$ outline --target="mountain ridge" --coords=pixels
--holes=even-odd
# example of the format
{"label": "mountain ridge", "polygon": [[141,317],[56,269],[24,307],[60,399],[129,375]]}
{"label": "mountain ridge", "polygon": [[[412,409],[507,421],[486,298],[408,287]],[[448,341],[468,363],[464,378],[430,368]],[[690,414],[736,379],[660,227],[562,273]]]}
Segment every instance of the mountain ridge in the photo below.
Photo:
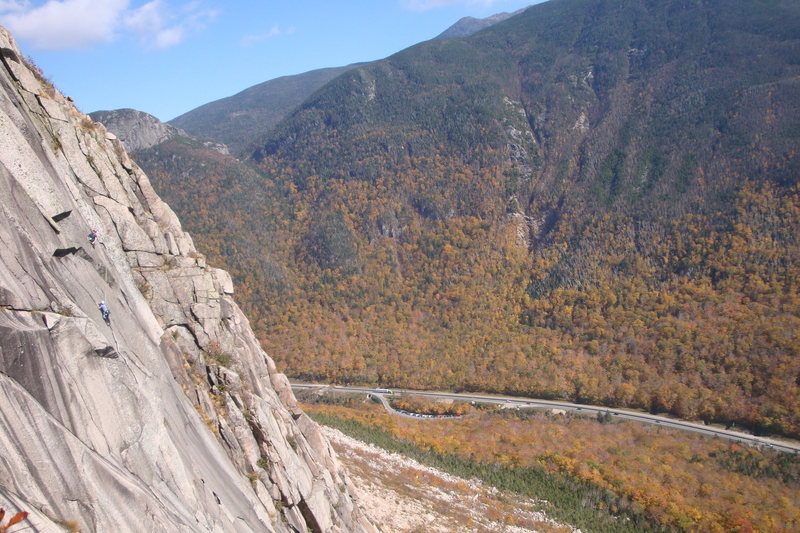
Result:
{"label": "mountain ridge", "polygon": [[[205,104],[166,122],[185,130],[196,137],[215,139],[230,146],[236,156],[240,155],[246,150],[253,139],[267,134],[272,128],[324,84],[344,73],[366,63],[355,63],[347,66],[318,69],[299,74],[278,77],[247,88],[231,96]],[[500,13],[481,19],[464,17],[433,39],[465,37],[517,14],[523,10],[512,13]],[[114,117],[106,118],[118,122]]]}
{"label": "mountain ridge", "polygon": [[524,11],[527,8],[523,8],[510,13],[506,12],[499,13],[483,18],[476,18],[468,16],[460,19],[458,21],[436,37],[436,39],[449,38],[457,38],[466,37],[471,35],[498,22],[501,22]]}
{"label": "mountain ridge", "polygon": [[349,66],[318,69],[300,74],[280,77],[257,84],[230,96],[203,105],[169,121],[168,124],[179,127],[198,137],[213,138],[230,146],[236,154],[242,152],[248,145],[252,131],[268,131],[308,96],[325,83],[359,64],[354,64]]}

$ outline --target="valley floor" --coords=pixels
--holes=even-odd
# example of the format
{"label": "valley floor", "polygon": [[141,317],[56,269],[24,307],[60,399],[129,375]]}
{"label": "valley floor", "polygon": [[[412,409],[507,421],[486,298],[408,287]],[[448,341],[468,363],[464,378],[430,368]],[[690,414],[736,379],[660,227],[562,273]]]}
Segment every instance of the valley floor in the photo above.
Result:
{"label": "valley floor", "polygon": [[577,529],[555,522],[536,509],[538,502],[500,491],[477,480],[465,480],[423,465],[413,460],[354,439],[335,429],[322,426],[354,483],[357,495],[362,504],[383,533],[417,533],[492,532],[515,533],[541,532],[552,533],[580,533]]}

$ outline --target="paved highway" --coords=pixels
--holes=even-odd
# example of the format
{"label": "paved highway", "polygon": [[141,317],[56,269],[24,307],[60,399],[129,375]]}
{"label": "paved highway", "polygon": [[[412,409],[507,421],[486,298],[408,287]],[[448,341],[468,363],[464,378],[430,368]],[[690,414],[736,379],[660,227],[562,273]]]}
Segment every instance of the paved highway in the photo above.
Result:
{"label": "paved highway", "polygon": [[409,416],[391,408],[385,398],[385,394],[412,394],[431,398],[448,399],[466,402],[489,403],[498,404],[505,408],[538,408],[559,409],[567,411],[580,411],[588,414],[609,413],[612,417],[637,421],[724,438],[789,453],[800,453],[800,442],[754,436],[750,434],[675,419],[641,412],[559,401],[503,396],[406,390],[357,387],[293,383],[292,388],[296,390],[323,389],[331,392],[369,394],[378,396],[386,409],[393,413]]}

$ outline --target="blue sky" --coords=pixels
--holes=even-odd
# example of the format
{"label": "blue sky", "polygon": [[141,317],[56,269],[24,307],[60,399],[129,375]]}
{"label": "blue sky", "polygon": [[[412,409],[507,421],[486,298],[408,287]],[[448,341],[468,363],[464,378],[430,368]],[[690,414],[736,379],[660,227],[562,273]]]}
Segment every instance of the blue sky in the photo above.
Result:
{"label": "blue sky", "polygon": [[26,56],[32,58],[50,80],[84,112],[129,107],[148,112],[165,121],[206,103],[234,94],[248,87],[281,76],[301,73],[314,69],[380,59],[419,42],[435,37],[463,16],[482,18],[500,12],[511,12],[542,0],[254,0],[0,0],[0,23],[11,31]]}

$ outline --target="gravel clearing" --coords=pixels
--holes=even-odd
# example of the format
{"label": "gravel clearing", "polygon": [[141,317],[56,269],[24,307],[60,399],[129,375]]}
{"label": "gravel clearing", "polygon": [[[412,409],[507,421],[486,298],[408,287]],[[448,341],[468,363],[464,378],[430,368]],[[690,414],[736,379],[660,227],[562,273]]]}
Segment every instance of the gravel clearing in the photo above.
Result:
{"label": "gravel clearing", "polygon": [[488,532],[521,533],[537,532],[550,533],[581,533],[578,529],[555,522],[536,509],[542,502],[523,498],[515,494],[500,491],[477,480],[465,480],[419,463],[403,456],[354,439],[335,429],[322,426],[324,432],[334,447],[353,482],[354,490],[361,504],[383,533],[419,533]]}

